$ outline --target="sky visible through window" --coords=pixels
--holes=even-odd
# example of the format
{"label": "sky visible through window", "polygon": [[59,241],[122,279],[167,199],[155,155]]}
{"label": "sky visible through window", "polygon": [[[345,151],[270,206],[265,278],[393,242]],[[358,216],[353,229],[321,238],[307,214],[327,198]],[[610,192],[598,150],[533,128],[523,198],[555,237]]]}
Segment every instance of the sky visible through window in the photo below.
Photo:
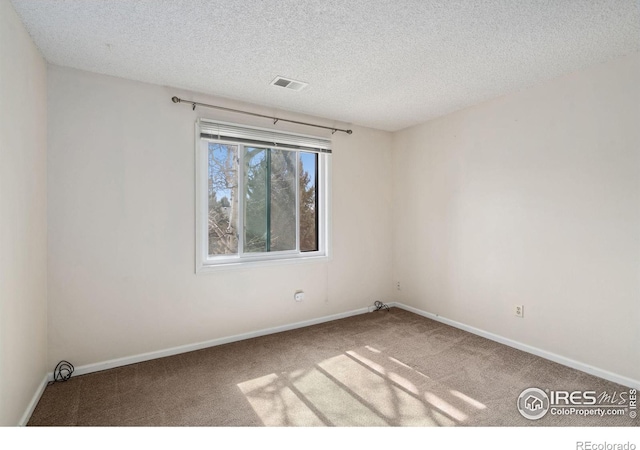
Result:
{"label": "sky visible through window", "polygon": [[[209,143],[209,150],[211,155],[214,160],[219,161],[225,160],[228,157],[229,151],[228,145],[216,143]],[[315,172],[316,158],[315,154],[307,152],[300,152],[300,158],[303,171],[313,173]],[[217,196],[220,200],[224,197],[231,198],[231,189],[228,187],[217,186],[216,191]],[[315,177],[311,176],[306,185],[307,189],[315,187]],[[264,159],[264,153],[260,153],[253,158],[253,163],[257,163]],[[209,167],[209,177],[211,178],[215,176],[212,170],[211,164]]]}
{"label": "sky visible through window", "polygon": [[[316,160],[316,155],[312,153],[304,152],[300,152],[300,159],[302,164],[302,168],[304,172],[309,172],[310,174],[315,172]],[[306,185],[307,189],[309,189],[315,186],[315,177],[311,176],[308,181]]]}

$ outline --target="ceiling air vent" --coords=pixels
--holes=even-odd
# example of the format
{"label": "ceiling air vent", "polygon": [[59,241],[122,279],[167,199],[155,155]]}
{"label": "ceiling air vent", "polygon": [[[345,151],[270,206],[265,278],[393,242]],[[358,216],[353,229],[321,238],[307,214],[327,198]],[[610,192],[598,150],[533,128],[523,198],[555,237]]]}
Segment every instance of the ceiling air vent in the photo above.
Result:
{"label": "ceiling air vent", "polygon": [[306,83],[290,79],[281,76],[277,76],[271,83],[272,85],[277,86],[296,91],[300,91],[304,89],[309,84]]}

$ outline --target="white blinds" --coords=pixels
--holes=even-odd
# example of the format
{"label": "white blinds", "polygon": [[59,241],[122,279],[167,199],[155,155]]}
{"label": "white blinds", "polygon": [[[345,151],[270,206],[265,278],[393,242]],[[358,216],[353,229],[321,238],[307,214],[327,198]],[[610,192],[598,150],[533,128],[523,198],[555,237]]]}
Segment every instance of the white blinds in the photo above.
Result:
{"label": "white blinds", "polygon": [[299,150],[318,153],[331,153],[331,141],[329,140],[316,137],[266,129],[200,119],[199,122],[200,138],[220,139],[243,142],[258,145],[262,145],[282,149]]}

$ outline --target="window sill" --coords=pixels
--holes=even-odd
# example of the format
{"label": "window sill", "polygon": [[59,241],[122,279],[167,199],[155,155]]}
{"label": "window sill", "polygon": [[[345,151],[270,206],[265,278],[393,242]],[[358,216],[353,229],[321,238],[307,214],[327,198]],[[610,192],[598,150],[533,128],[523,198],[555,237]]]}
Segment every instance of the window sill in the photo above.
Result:
{"label": "window sill", "polygon": [[325,263],[330,261],[330,257],[327,255],[317,255],[319,256],[297,257],[277,259],[241,261],[231,261],[209,264],[198,264],[196,268],[196,275],[201,275],[229,270],[252,269],[252,268],[269,267],[285,265],[293,265]]}

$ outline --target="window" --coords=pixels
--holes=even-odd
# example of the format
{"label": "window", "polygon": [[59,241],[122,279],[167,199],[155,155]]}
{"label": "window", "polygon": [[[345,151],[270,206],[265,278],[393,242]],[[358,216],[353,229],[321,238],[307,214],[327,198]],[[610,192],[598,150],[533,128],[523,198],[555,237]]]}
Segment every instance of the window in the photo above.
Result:
{"label": "window", "polygon": [[201,119],[197,125],[197,147],[196,151],[197,171],[197,271],[217,268],[237,264],[251,264],[275,260],[295,260],[325,257],[327,253],[327,183],[330,140],[257,128],[247,127]]}

